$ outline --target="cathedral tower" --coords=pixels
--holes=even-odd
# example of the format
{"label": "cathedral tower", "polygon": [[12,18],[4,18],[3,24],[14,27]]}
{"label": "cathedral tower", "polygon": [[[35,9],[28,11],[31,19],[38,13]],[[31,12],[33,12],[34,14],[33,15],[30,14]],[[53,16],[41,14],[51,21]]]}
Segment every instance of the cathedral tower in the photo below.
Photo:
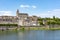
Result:
{"label": "cathedral tower", "polygon": [[17,9],[16,14],[17,17],[19,13],[19,9]]}

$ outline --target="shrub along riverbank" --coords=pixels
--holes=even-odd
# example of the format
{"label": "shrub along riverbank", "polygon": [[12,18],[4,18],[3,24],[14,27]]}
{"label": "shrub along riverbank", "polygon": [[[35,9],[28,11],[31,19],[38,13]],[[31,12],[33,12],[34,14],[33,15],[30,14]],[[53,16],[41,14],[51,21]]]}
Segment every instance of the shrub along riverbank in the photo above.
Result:
{"label": "shrub along riverbank", "polygon": [[[48,28],[44,26],[45,27],[30,27],[20,26],[19,29],[17,24],[0,24],[0,27],[4,26],[2,27],[6,26],[7,30],[60,30],[60,28],[49,28],[48,26]],[[11,26],[14,26],[12,28],[14,29],[7,29],[11,27]],[[3,30],[3,29],[2,28],[2,30]],[[0,29],[0,31],[1,31],[1,30]]]}
{"label": "shrub along riverbank", "polygon": [[19,26],[16,24],[0,24],[0,26]]}
{"label": "shrub along riverbank", "polygon": [[[22,28],[17,28],[10,30],[3,30],[6,31],[19,31],[22,30],[20,31],[31,30],[60,30],[60,28],[50,28],[38,27],[20,27]],[[0,31],[2,31],[1,29]]]}

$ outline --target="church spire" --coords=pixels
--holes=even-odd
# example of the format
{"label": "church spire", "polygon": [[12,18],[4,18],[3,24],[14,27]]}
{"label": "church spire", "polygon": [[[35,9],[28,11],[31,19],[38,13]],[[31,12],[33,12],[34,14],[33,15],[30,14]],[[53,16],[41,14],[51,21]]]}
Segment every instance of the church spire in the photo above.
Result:
{"label": "church spire", "polygon": [[17,13],[19,13],[19,9],[17,9]]}
{"label": "church spire", "polygon": [[19,13],[19,9],[17,9],[16,14],[17,17]]}

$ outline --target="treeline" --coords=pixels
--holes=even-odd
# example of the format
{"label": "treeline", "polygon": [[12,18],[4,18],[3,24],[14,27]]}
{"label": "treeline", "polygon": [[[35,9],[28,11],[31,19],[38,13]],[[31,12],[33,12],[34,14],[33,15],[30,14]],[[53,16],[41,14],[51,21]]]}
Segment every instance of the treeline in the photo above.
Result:
{"label": "treeline", "polygon": [[16,24],[0,24],[0,26],[19,26]]}
{"label": "treeline", "polygon": [[60,25],[60,18],[55,18],[55,16],[52,17],[54,18],[38,18],[38,21],[40,25],[43,25],[43,20],[45,20],[45,24],[49,25],[52,24],[56,24]]}

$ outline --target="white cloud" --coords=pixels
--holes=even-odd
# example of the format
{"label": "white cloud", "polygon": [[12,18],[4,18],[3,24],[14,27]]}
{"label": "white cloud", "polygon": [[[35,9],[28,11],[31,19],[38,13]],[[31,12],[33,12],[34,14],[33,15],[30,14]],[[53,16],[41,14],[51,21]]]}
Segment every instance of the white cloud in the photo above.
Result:
{"label": "white cloud", "polygon": [[21,8],[29,8],[31,6],[27,5],[20,5]]}
{"label": "white cloud", "polygon": [[32,8],[30,7],[35,8],[37,7],[34,5],[30,6],[32,5],[20,5],[21,8]]}
{"label": "white cloud", "polygon": [[37,7],[33,5],[32,8],[36,8]]}
{"label": "white cloud", "polygon": [[52,11],[47,11],[50,12]]}
{"label": "white cloud", "polygon": [[[55,16],[60,18],[60,9],[54,9],[54,10],[43,12],[36,14],[37,16],[46,17],[51,17]],[[39,15],[38,16],[38,14],[39,14]]]}
{"label": "white cloud", "polygon": [[12,11],[0,11],[0,17],[1,15],[6,16],[11,16],[12,15]]}

